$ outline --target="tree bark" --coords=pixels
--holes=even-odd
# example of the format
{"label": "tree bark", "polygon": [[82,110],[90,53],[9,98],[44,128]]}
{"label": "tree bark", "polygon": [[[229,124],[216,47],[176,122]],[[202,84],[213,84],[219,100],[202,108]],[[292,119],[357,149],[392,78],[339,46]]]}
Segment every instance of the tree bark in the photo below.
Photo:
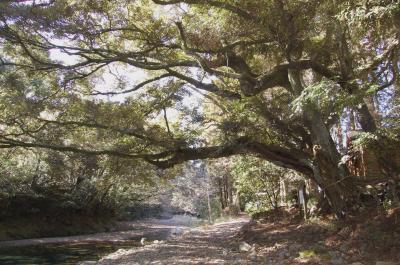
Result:
{"label": "tree bark", "polygon": [[[312,177],[325,192],[333,211],[338,218],[343,218],[347,212],[346,207],[346,202],[350,200],[352,196],[352,192],[346,189],[346,184],[349,184],[350,180],[350,175],[344,166],[340,164],[341,155],[338,151],[334,142],[330,134],[329,129],[325,123],[320,112],[317,108],[314,103],[308,103],[303,108],[303,119],[310,132],[311,141],[313,146],[313,175]],[[289,69],[289,80],[294,91],[299,95],[303,89],[300,72],[297,70]]]}

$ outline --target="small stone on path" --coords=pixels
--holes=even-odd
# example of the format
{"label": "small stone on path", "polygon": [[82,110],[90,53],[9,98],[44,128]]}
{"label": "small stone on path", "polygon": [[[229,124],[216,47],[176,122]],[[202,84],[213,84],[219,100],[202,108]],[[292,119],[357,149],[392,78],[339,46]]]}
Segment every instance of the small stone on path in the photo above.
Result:
{"label": "small stone on path", "polygon": [[242,252],[246,252],[250,251],[252,247],[248,243],[244,242],[241,242],[239,245],[239,251]]}

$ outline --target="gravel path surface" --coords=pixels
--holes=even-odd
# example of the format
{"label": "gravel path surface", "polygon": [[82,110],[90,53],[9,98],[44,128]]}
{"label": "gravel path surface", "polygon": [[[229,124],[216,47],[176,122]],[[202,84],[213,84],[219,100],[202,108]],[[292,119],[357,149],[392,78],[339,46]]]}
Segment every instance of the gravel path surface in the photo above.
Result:
{"label": "gravel path surface", "polygon": [[240,243],[235,240],[236,235],[242,226],[249,222],[248,217],[242,217],[233,221],[218,224],[205,228],[190,229],[179,236],[173,237],[164,242],[155,243],[139,248],[128,250],[120,250],[105,257],[97,263],[90,263],[93,264],[105,265],[114,264],[138,265],[153,264],[170,264],[168,265],[185,264],[263,264],[259,257],[250,251],[240,252],[239,247]]}

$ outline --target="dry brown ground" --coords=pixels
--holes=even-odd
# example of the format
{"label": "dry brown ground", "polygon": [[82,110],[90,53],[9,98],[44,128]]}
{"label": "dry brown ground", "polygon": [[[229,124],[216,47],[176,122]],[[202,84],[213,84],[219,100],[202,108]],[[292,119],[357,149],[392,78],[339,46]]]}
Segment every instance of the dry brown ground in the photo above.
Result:
{"label": "dry brown ground", "polygon": [[160,244],[152,244],[141,248],[124,251],[119,251],[104,258],[98,264],[104,265],[113,264],[168,264],[175,265],[182,264],[260,264],[260,260],[255,257],[254,260],[249,260],[249,252],[240,252],[236,238],[238,231],[249,221],[248,217],[243,216],[232,221],[226,222],[208,227],[202,228],[192,229],[188,232],[180,236],[174,237]]}
{"label": "dry brown ground", "polygon": [[[375,265],[377,261],[390,261],[390,265],[400,264],[400,251],[381,252],[380,250],[371,251],[367,244],[356,244],[356,237],[354,227],[332,228],[329,223],[313,222],[303,222],[295,218],[269,218],[259,222],[252,221],[247,217],[243,216],[235,220],[204,228],[192,229],[180,236],[171,238],[164,242],[130,250],[121,250],[106,257],[96,264],[106,265],[117,264],[143,265],[148,264],[158,265],[169,264],[173,265],[184,264],[247,264],[294,265],[298,264],[317,265],[340,265],[344,264]],[[241,252],[238,246],[244,242],[250,243],[251,247],[249,251]]]}
{"label": "dry brown ground", "polygon": [[[0,245],[19,246],[32,244],[82,242],[99,241],[97,242],[128,240],[135,238],[139,240],[142,235],[151,238],[152,233],[156,239],[162,232],[177,234],[162,242],[152,243],[143,247],[138,247],[128,250],[120,250],[107,256],[98,262],[85,263],[104,265],[118,264],[141,265],[151,264],[155,265],[204,264],[242,264],[294,265],[298,264],[315,265],[376,265],[376,261],[388,261],[390,265],[400,265],[400,209],[395,209],[384,214],[367,212],[368,215],[351,219],[340,226],[335,225],[330,221],[310,221],[306,222],[293,217],[299,215],[295,212],[289,212],[283,211],[276,214],[270,213],[258,221],[251,221],[249,217],[244,215],[230,221],[210,226],[195,228],[188,228],[186,220],[171,219],[167,220],[148,220],[137,222],[129,222],[121,224],[123,231],[72,237],[34,239],[0,242]],[[248,243],[249,251],[240,251],[238,247],[244,243]]]}
{"label": "dry brown ground", "polygon": [[388,265],[395,265],[400,264],[400,209],[395,209],[387,213],[379,212],[371,212],[340,222],[335,222],[331,220],[313,220],[305,222],[296,217],[299,213],[291,212],[278,213],[278,217],[271,215],[257,222],[251,222],[243,227],[239,235],[240,239],[259,246],[259,251],[264,256],[268,256],[271,262],[266,264],[303,264],[340,265],[344,264],[371,265],[386,261]]}

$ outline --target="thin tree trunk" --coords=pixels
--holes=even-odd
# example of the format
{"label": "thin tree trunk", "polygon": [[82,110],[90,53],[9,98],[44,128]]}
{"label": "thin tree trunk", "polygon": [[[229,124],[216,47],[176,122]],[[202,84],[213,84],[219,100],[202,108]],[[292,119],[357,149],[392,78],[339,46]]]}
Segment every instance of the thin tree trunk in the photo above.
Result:
{"label": "thin tree trunk", "polygon": [[223,189],[222,180],[220,179],[218,179],[219,197],[220,199],[221,209],[224,209],[225,207],[224,200]]}
{"label": "thin tree trunk", "polygon": [[208,177],[208,182],[206,186],[207,192],[207,196],[208,212],[209,221],[211,224],[212,220],[212,212],[210,196],[210,184],[211,180],[209,175]]}

